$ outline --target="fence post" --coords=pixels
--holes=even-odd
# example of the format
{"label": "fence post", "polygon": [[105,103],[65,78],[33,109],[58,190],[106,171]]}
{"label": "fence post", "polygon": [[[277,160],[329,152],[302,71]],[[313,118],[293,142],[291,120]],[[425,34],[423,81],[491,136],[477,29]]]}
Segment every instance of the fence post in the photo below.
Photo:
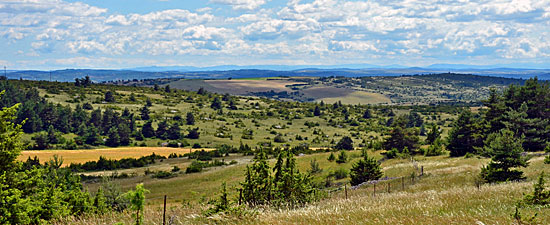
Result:
{"label": "fence post", "polygon": [[242,197],[242,189],[239,189],[239,205],[241,205]]}
{"label": "fence post", "polygon": [[404,177],[401,178],[402,184],[402,191],[404,191],[405,186],[404,181]]}
{"label": "fence post", "polygon": [[345,185],[345,193],[346,201],[348,198],[347,185],[346,183]]}
{"label": "fence post", "polygon": [[373,197],[375,197],[376,193],[376,183],[374,183],[373,190]]}
{"label": "fence post", "polygon": [[424,169],[422,165],[421,167],[421,175],[419,176],[423,176],[424,173],[423,172]]}
{"label": "fence post", "polygon": [[166,225],[166,205],[167,197],[168,196],[164,195],[164,202],[163,217],[163,225]]}
{"label": "fence post", "polygon": [[387,185],[387,190],[389,194],[391,192],[390,187],[390,182],[388,182]]}

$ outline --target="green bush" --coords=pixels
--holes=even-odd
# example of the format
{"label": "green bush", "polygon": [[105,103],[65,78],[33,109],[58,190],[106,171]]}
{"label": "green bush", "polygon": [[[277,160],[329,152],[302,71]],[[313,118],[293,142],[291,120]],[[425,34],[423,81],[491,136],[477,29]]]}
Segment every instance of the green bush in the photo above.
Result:
{"label": "green bush", "polygon": [[194,173],[201,172],[206,163],[204,163],[197,161],[193,161],[190,166],[186,168],[186,173]]}
{"label": "green bush", "polygon": [[337,180],[347,178],[348,176],[348,172],[347,170],[343,168],[340,168],[338,169],[329,173],[329,177],[333,177]]}

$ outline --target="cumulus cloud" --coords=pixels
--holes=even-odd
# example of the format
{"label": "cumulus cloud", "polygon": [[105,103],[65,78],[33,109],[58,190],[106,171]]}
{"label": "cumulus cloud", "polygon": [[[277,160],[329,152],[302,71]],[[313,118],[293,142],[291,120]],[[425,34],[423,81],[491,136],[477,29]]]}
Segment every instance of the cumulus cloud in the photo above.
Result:
{"label": "cumulus cloud", "polygon": [[210,0],[211,3],[229,5],[235,10],[254,10],[256,9],[267,2],[266,0]]}
{"label": "cumulus cloud", "polygon": [[[248,59],[275,62],[308,62],[312,63],[367,62],[372,59],[386,60],[392,63],[397,59],[405,63],[412,58],[433,62],[433,58],[444,61],[478,59],[493,61],[520,59],[534,59],[539,60],[550,57],[550,0],[478,0],[474,1],[454,0],[411,0],[407,1],[389,0],[377,1],[315,0],[311,1],[291,0],[280,6],[270,7],[267,0],[210,0],[210,5],[195,10],[183,9],[173,9],[143,13],[121,14],[80,2],[68,2],[60,0],[0,0],[0,38],[6,40],[2,46],[17,44],[28,47],[20,51],[44,55],[70,54],[72,59],[95,58],[88,63],[95,63],[103,58],[150,56],[161,57],[175,57],[175,63],[180,59],[200,60],[196,56],[204,56],[214,63],[240,63],[225,61]],[[218,5],[226,5],[237,11],[227,12]],[[0,59],[6,60],[10,56],[0,55]],[[259,61],[239,62],[254,64]],[[124,63],[111,60],[110,63]]]}

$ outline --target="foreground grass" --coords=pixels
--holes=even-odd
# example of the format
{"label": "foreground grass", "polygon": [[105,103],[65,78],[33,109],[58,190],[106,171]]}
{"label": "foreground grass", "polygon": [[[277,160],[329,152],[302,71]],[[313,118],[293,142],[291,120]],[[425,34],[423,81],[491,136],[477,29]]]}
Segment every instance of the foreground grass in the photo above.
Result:
{"label": "foreground grass", "polygon": [[[413,183],[405,179],[405,190],[401,189],[401,181],[397,179],[392,181],[392,191],[388,194],[384,183],[380,184],[377,194],[373,197],[372,186],[365,186],[355,190],[348,189],[348,199],[342,190],[331,194],[324,200],[298,209],[243,209],[238,213],[220,214],[209,217],[203,216],[202,211],[208,208],[207,199],[216,197],[221,182],[226,181],[229,187],[235,187],[242,179],[245,163],[167,180],[145,180],[145,186],[152,191],[148,196],[148,203],[145,213],[145,224],[162,224],[162,210],[161,205],[163,193],[170,193],[168,202],[167,219],[171,224],[211,224],[215,223],[230,224],[517,224],[512,216],[517,202],[522,199],[524,193],[532,192],[533,181],[540,172],[550,173],[550,166],[543,164],[543,157],[536,157],[530,160],[530,166],[522,170],[528,178],[526,182],[485,185],[478,188],[473,184],[481,166],[487,164],[488,159],[468,158],[450,158],[446,155],[436,157],[417,157],[412,161],[408,159],[396,159],[383,162],[385,175],[392,177],[408,176],[419,167],[424,167],[425,175]],[[54,223],[60,224],[112,224],[117,222],[132,223],[134,216],[129,212],[96,216],[87,216],[76,218],[65,218]],[[359,158],[355,157],[348,164],[338,164],[326,161],[327,153],[299,156],[297,162],[302,171],[307,170],[310,159],[316,159],[324,171],[318,177],[325,177],[331,170],[341,167],[347,168]],[[550,207],[525,207],[518,210],[527,218],[537,213],[536,224],[550,224]],[[381,157],[376,153],[370,153],[375,157]],[[349,154],[360,154],[356,151]],[[184,196],[195,196],[190,199]]]}

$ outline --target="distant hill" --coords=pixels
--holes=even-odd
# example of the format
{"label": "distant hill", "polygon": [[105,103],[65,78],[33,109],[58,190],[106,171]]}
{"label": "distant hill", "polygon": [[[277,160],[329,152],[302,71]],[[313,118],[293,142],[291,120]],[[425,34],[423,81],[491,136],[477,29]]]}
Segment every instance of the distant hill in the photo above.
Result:
{"label": "distant hill", "polygon": [[[148,67],[136,68],[133,70],[109,70],[87,69],[67,69],[63,70],[47,71],[25,70],[27,71],[8,71],[6,76],[10,79],[43,80],[62,81],[74,81],[74,79],[89,76],[93,81],[98,82],[122,80],[169,78],[208,79],[245,78],[272,77],[279,77],[283,76],[296,77],[303,77],[307,76],[318,77],[338,76],[351,77],[388,76],[411,75],[432,74],[447,73],[447,72],[509,78],[526,79],[537,76],[540,80],[550,80],[550,69],[525,69],[503,68],[492,69],[480,68],[467,68],[467,67],[456,69],[449,69],[441,68],[449,65],[436,65],[426,68],[419,68],[415,67],[407,68],[363,68],[371,65],[362,65],[342,65],[338,68],[335,66],[325,66],[301,68],[297,66],[278,66],[279,70],[265,69],[257,69],[263,67],[261,66],[255,69],[239,66],[223,66],[203,68],[193,67]],[[262,66],[272,68],[275,66]]]}

